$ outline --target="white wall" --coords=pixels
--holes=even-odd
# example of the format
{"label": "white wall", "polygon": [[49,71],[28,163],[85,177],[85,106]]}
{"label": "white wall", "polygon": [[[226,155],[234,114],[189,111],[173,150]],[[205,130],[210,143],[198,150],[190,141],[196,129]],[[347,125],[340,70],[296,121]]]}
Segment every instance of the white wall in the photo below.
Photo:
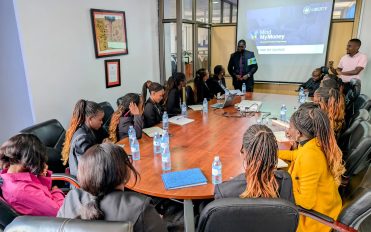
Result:
{"label": "white wall", "polygon": [[[19,28],[27,77],[30,87],[36,123],[54,118],[58,119],[67,128],[75,103],[81,98],[98,102],[109,101],[115,108],[117,98],[128,92],[140,92],[142,84],[147,80],[159,81],[160,71],[159,73],[158,10],[157,1],[151,0],[130,0],[126,1],[108,0],[32,0],[15,0],[15,8],[19,18]],[[90,12],[90,8],[125,11],[129,55],[110,57],[96,59],[95,57]],[[105,84],[104,59],[121,59],[121,76],[122,86],[106,89]]]}
{"label": "white wall", "polygon": [[362,1],[364,2],[361,18],[360,31],[359,37],[362,42],[362,45],[360,50],[368,56],[368,64],[361,77],[362,81],[362,93],[367,94],[370,98],[371,96],[371,35],[370,31],[371,25],[371,1],[367,0]]}
{"label": "white wall", "polygon": [[33,124],[33,118],[25,74],[22,58],[22,54],[19,39],[16,22],[16,16],[15,14],[12,0],[0,0],[0,26],[1,30],[0,37],[0,110],[0,144],[1,144],[20,130]]}

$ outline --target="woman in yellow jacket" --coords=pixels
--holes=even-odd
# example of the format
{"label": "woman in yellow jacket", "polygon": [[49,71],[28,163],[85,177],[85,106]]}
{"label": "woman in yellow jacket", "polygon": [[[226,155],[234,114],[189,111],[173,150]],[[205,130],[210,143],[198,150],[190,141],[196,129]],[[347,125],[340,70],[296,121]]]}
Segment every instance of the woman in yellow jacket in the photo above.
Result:
{"label": "woman in yellow jacket", "polygon": [[[314,210],[336,219],[341,211],[342,203],[338,190],[341,179],[341,175],[344,173],[345,169],[342,162],[342,155],[341,151],[337,145],[334,134],[327,116],[318,106],[312,103],[303,104],[291,117],[288,133],[299,145],[298,149],[291,151],[279,151],[279,157],[285,160],[291,161],[291,165],[289,169],[293,184],[293,191],[296,204],[304,208]],[[314,232],[330,231],[330,227],[326,226],[307,217],[301,216],[297,231]]]}

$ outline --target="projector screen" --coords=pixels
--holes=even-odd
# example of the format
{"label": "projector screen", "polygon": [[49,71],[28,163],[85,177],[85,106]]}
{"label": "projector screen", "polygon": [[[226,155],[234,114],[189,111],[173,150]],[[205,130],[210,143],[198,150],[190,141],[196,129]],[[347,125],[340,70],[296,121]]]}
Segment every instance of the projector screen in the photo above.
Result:
{"label": "projector screen", "polygon": [[259,68],[254,77],[256,81],[289,82],[304,82],[310,78],[313,70],[318,67],[325,65],[326,53],[332,14],[333,0],[319,0],[315,1],[301,0],[286,0],[282,1],[272,0],[262,0],[260,1],[239,1],[238,17],[237,40],[246,39],[246,49],[255,52]]}

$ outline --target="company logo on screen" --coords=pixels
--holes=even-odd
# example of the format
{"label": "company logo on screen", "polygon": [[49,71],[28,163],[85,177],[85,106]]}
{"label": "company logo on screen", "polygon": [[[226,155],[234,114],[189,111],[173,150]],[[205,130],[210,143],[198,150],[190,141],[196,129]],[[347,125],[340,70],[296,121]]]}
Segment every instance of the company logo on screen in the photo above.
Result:
{"label": "company logo on screen", "polygon": [[317,7],[305,6],[303,9],[303,14],[306,15],[310,14],[312,12],[316,12],[327,11],[328,7]]}

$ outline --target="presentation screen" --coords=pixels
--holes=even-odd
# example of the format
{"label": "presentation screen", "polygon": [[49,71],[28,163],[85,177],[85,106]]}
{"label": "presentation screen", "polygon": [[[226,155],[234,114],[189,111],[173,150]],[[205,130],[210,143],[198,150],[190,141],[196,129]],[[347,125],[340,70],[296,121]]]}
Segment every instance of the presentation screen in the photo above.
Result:
{"label": "presentation screen", "polygon": [[271,0],[264,0],[260,1],[239,1],[237,40],[245,39],[247,43],[247,49],[254,52],[258,63],[259,68],[255,76],[255,80],[259,81],[288,82],[305,82],[311,75],[313,69],[325,65],[327,46],[332,13],[333,1],[325,0],[310,1],[298,0],[287,0],[283,1]]}

